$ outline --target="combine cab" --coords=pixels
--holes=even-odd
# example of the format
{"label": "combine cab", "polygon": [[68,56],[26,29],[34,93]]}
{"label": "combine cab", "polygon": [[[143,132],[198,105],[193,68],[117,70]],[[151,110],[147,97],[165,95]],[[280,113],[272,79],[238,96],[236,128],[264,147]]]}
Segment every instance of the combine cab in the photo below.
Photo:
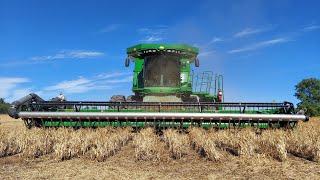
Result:
{"label": "combine cab", "polygon": [[140,44],[127,49],[127,57],[125,61],[125,67],[130,66],[130,63],[134,63],[133,82],[132,92],[135,94],[128,97],[117,95],[111,97],[110,101],[103,102],[93,101],[65,101],[64,97],[55,98],[50,101],[46,101],[35,94],[31,94],[17,101],[13,102],[8,114],[14,118],[19,118],[23,119],[27,127],[99,127],[112,126],[117,127],[128,126],[136,128],[140,128],[151,126],[158,128],[187,128],[191,126],[199,126],[205,128],[219,128],[242,127],[252,126],[260,128],[281,127],[294,127],[299,120],[307,121],[309,118],[302,114],[295,114],[295,110],[293,104],[288,102],[278,103],[232,103],[224,102],[223,79],[222,75],[215,75],[211,72],[204,72],[196,76],[191,69],[191,64],[199,68],[198,49],[187,45],[153,44]]}

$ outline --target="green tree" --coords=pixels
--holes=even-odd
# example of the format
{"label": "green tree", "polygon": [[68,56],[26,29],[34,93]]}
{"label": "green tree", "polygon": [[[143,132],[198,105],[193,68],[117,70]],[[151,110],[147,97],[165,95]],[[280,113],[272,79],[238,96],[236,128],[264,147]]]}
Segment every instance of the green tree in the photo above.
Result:
{"label": "green tree", "polygon": [[8,112],[7,111],[10,106],[9,104],[5,102],[4,98],[0,98],[0,114],[4,114]]}
{"label": "green tree", "polygon": [[5,102],[4,98],[0,98],[0,104],[5,104]]}
{"label": "green tree", "polygon": [[295,96],[301,101],[298,104],[298,109],[301,109],[305,111],[307,115],[312,116],[319,116],[320,114],[320,79],[312,78],[308,78],[310,79],[305,79],[300,82],[295,86],[296,90]]}

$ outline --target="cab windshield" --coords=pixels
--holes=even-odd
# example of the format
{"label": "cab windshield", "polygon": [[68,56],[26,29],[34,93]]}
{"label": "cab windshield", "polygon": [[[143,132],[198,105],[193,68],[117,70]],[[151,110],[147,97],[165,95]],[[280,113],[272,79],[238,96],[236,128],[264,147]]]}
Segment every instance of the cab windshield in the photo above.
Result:
{"label": "cab windshield", "polygon": [[144,86],[147,87],[178,87],[180,83],[180,65],[179,56],[171,54],[167,54],[163,53],[165,54],[158,54],[147,56],[145,57],[144,70]]}

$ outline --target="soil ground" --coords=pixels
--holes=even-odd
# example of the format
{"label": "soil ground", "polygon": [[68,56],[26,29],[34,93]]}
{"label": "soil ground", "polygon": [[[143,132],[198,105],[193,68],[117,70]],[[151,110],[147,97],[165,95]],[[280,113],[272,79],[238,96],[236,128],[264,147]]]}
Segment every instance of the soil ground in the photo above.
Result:
{"label": "soil ground", "polygon": [[[320,163],[314,162],[301,158],[289,154],[289,158],[284,162],[280,162],[271,158],[258,156],[250,158],[245,158],[224,153],[224,160],[217,162],[210,161],[200,156],[193,150],[184,158],[177,160],[170,158],[163,158],[162,160],[154,162],[150,161],[137,161],[134,156],[134,149],[131,142],[113,156],[102,162],[98,162],[82,158],[74,158],[70,160],[62,161],[58,161],[53,159],[51,154],[37,158],[32,160],[28,160],[17,155],[0,158],[0,175],[1,179],[320,179]],[[5,115],[0,115],[0,125],[13,130],[23,127],[23,122],[20,120],[14,120]],[[311,120],[316,121],[320,120],[317,118]]]}

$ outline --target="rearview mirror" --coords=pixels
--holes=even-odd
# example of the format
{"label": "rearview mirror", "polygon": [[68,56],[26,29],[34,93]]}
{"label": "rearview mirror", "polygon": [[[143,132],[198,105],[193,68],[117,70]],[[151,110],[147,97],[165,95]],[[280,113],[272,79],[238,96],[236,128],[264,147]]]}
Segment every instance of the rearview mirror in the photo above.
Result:
{"label": "rearview mirror", "polygon": [[128,56],[125,60],[125,67],[129,67],[130,63],[130,60]]}
{"label": "rearview mirror", "polygon": [[199,67],[200,63],[198,58],[196,58],[195,61],[195,67]]}

